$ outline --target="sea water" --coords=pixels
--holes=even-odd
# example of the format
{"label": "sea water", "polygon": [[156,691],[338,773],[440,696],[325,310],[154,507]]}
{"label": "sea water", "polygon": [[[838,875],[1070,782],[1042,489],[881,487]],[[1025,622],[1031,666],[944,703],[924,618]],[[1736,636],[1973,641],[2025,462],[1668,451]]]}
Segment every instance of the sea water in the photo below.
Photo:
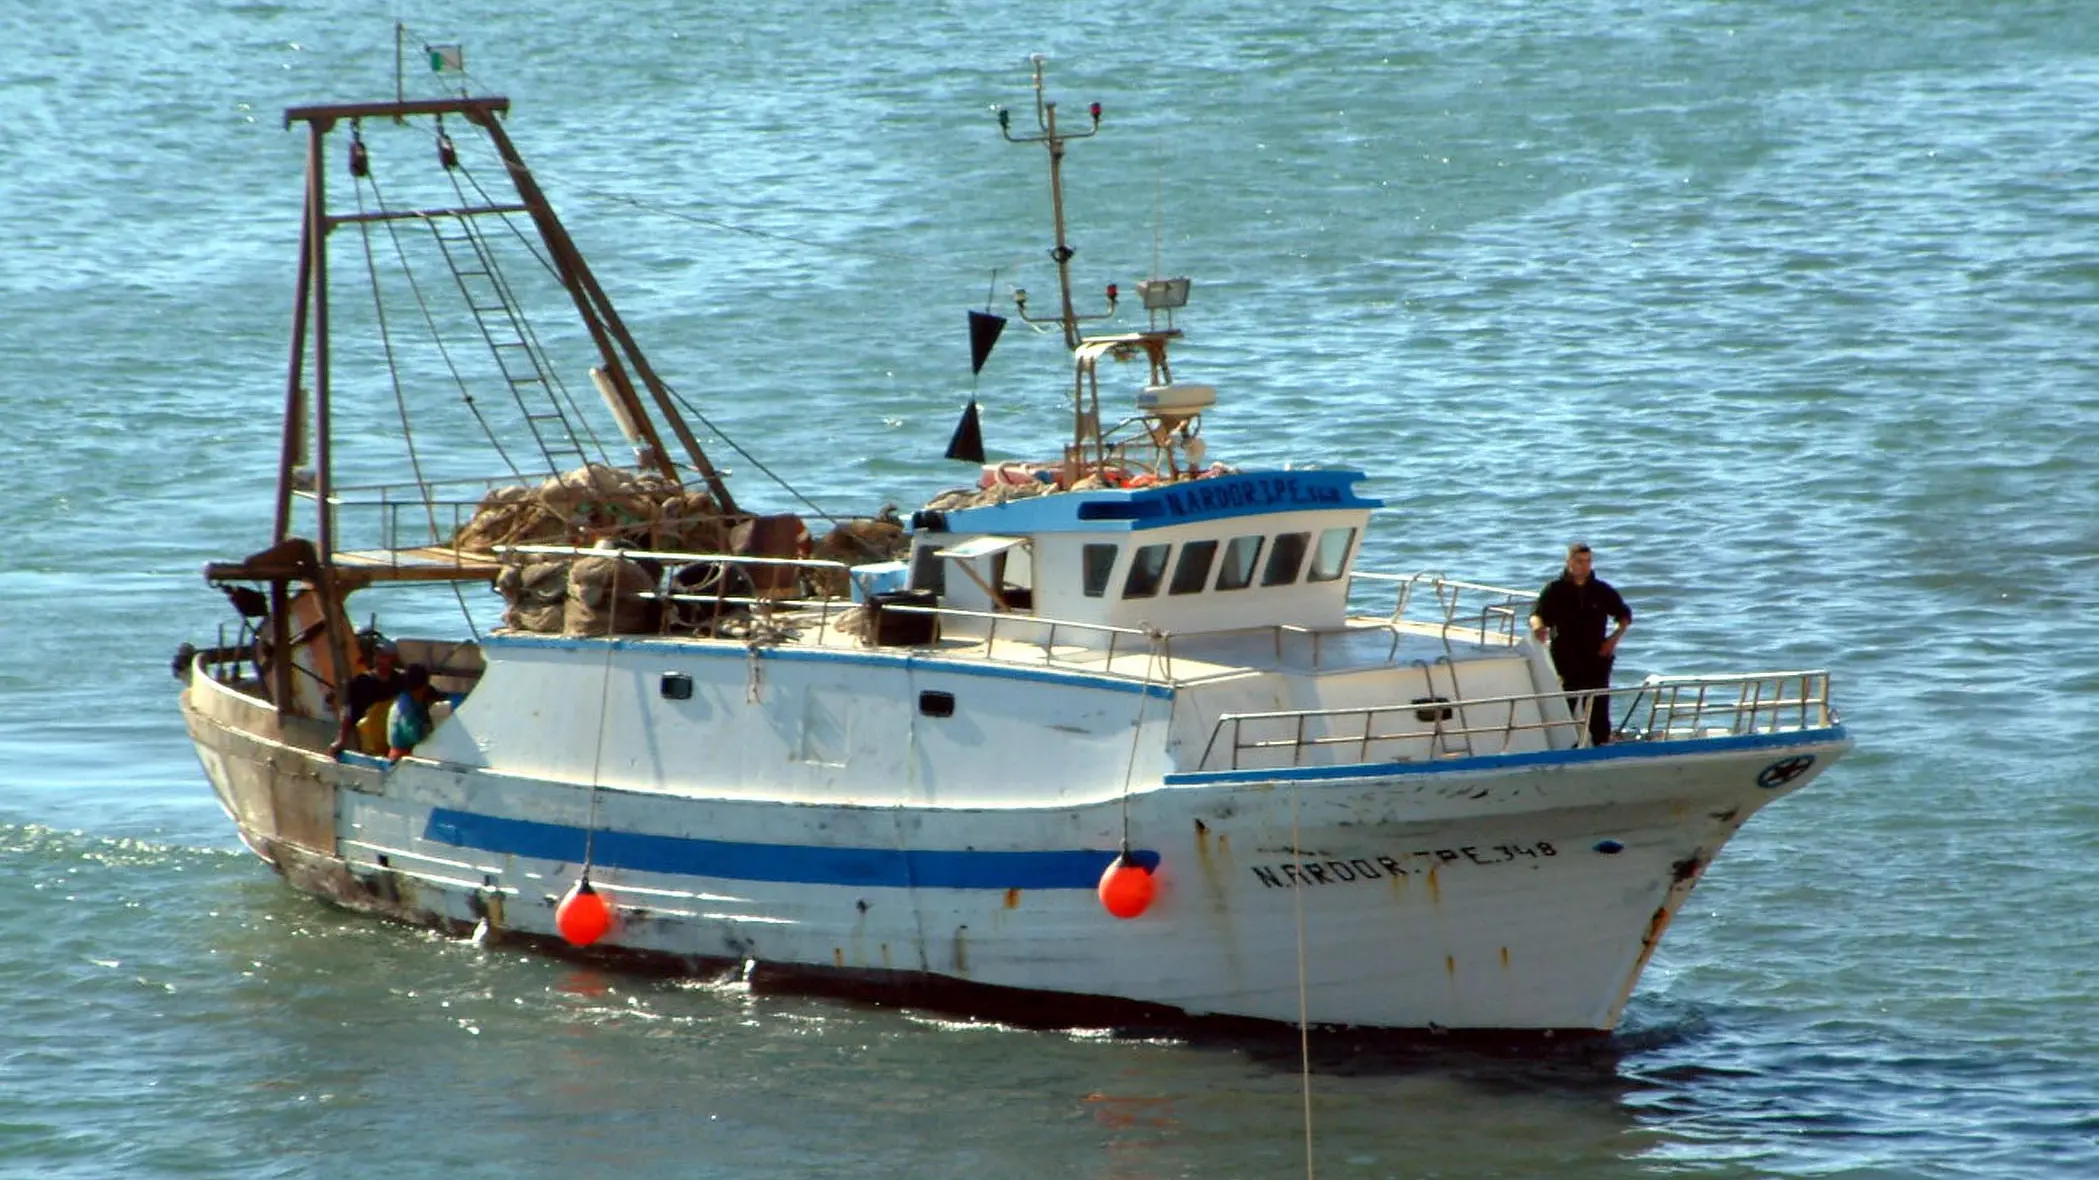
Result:
{"label": "sea water", "polygon": [[[66,8],[21,0],[0,8],[0,461],[0,890],[0,1174],[30,1176],[1537,1176],[2083,1176],[2099,1173],[2099,806],[2099,80],[2099,5],[1931,0],[1280,4],[630,3],[110,3]],[[994,457],[1054,455],[1069,383],[1060,341],[1017,323],[973,384],[962,312],[1055,291],[1043,153],[1000,141],[991,104],[1033,126],[1028,53],[1043,52],[1067,130],[1096,99],[1106,117],[1065,162],[1081,306],[1153,274],[1194,278],[1175,376],[1219,388],[1205,432],[1215,459],[1361,466],[1384,502],[1365,564],[1535,586],[1579,537],[1638,612],[1620,674],[1829,667],[1859,752],[1749,824],[1699,885],[1607,1043],[1521,1054],[1028,1031],[585,968],[355,918],[294,893],[236,844],[181,731],[168,658],[234,618],[198,570],[268,541],[305,140],[281,126],[286,105],[390,97],[398,18],[416,69],[424,43],[462,42],[473,88],[513,99],[509,128],[657,367],[698,407],[744,501],[836,513],[911,506],[969,476],[940,453],[972,392]]]}

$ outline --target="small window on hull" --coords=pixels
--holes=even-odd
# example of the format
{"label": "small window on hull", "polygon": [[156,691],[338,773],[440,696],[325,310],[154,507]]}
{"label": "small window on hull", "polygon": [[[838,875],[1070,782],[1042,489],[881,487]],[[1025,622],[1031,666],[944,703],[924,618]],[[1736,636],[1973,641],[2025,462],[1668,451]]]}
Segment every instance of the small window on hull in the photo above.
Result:
{"label": "small window on hull", "polygon": [[1216,587],[1220,591],[1243,589],[1251,585],[1264,538],[1257,535],[1236,537],[1227,544]]}
{"label": "small window on hull", "polygon": [[1168,543],[1140,546],[1134,553],[1131,569],[1126,577],[1123,595],[1125,599],[1155,596],[1160,589],[1171,548]]}
{"label": "small window on hull", "polygon": [[1310,533],[1285,533],[1275,537],[1261,582],[1265,586],[1293,584],[1297,579],[1309,546]]}

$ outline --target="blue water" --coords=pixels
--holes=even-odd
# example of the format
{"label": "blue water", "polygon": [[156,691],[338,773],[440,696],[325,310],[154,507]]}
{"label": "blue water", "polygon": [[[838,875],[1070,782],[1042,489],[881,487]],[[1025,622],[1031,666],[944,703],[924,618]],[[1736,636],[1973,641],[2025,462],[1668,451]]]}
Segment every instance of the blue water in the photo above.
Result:
{"label": "blue water", "polygon": [[[2099,805],[2099,345],[2099,6],[1918,0],[1143,5],[512,3],[166,3],[0,7],[0,459],[11,489],[0,566],[0,915],[0,1174],[32,1176],[1294,1176],[1647,1176],[1986,1177],[2099,1175]],[[1045,52],[1068,118],[1097,98],[1105,130],[1069,156],[1070,210],[1084,295],[1158,271],[1195,277],[1176,374],[1221,390],[1205,432],[1218,459],[1360,464],[1385,501],[1369,564],[1533,585],[1578,535],[1639,613],[1620,672],[1829,668],[1860,752],[1750,825],[1700,884],[1609,1044],[1517,1057],[1315,1045],[1308,1122],[1297,1046],[1035,1033],[578,968],[352,918],[293,894],[236,845],[182,735],[166,659],[231,616],[196,571],[267,540],[304,142],[280,126],[287,104],[388,97],[396,16],[413,41],[464,41],[475,86],[515,100],[509,127],[658,368],[757,459],[836,512],[917,503],[958,476],[938,455],[971,388],[961,312],[1019,283],[1048,303],[1048,204],[1039,151],[1001,144],[988,105],[1028,106],[1026,53]],[[1048,454],[1064,420],[1059,342],[1014,326],[978,388],[994,454]],[[738,495],[763,507],[799,506],[732,452]]]}

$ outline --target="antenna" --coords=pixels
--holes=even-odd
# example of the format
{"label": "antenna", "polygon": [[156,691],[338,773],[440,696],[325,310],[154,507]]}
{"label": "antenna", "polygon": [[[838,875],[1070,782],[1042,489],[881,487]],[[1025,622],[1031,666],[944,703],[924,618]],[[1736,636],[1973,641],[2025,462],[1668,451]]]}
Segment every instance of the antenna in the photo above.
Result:
{"label": "antenna", "polygon": [[1054,317],[1036,317],[1028,315],[1025,289],[1015,289],[1014,296],[1019,316],[1027,323],[1060,322],[1068,348],[1076,349],[1080,342],[1078,323],[1108,318],[1115,314],[1118,290],[1112,282],[1106,287],[1107,312],[1082,316],[1075,312],[1068,265],[1076,251],[1067,240],[1061,185],[1061,168],[1067,141],[1088,138],[1098,133],[1102,115],[1101,103],[1090,103],[1091,128],[1077,133],[1061,133],[1057,124],[1057,104],[1045,97],[1043,79],[1046,57],[1036,53],[1029,58],[1032,65],[1038,134],[1017,136],[1011,132],[1011,112],[1003,106],[994,107],[1003,138],[1012,143],[1042,143],[1048,151],[1055,243],[1049,254],[1057,268],[1061,299],[1060,313]]}

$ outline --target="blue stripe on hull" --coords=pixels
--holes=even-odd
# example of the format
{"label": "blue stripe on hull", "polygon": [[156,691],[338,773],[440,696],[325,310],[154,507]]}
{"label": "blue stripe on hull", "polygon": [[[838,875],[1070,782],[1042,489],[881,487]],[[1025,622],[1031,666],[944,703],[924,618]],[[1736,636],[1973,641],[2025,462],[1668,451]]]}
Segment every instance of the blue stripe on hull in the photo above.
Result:
{"label": "blue stripe on hull", "polygon": [[[718,841],[600,830],[588,842],[592,864],[635,871],[734,880],[859,887],[971,889],[1094,889],[1116,853],[1111,850],[992,851],[947,851],[824,847]],[[548,861],[582,863],[586,853],[586,831],[580,827],[492,816],[444,808],[432,809],[423,838],[458,847]],[[1160,860],[1156,851],[1136,850],[1131,860],[1154,869]]]}

